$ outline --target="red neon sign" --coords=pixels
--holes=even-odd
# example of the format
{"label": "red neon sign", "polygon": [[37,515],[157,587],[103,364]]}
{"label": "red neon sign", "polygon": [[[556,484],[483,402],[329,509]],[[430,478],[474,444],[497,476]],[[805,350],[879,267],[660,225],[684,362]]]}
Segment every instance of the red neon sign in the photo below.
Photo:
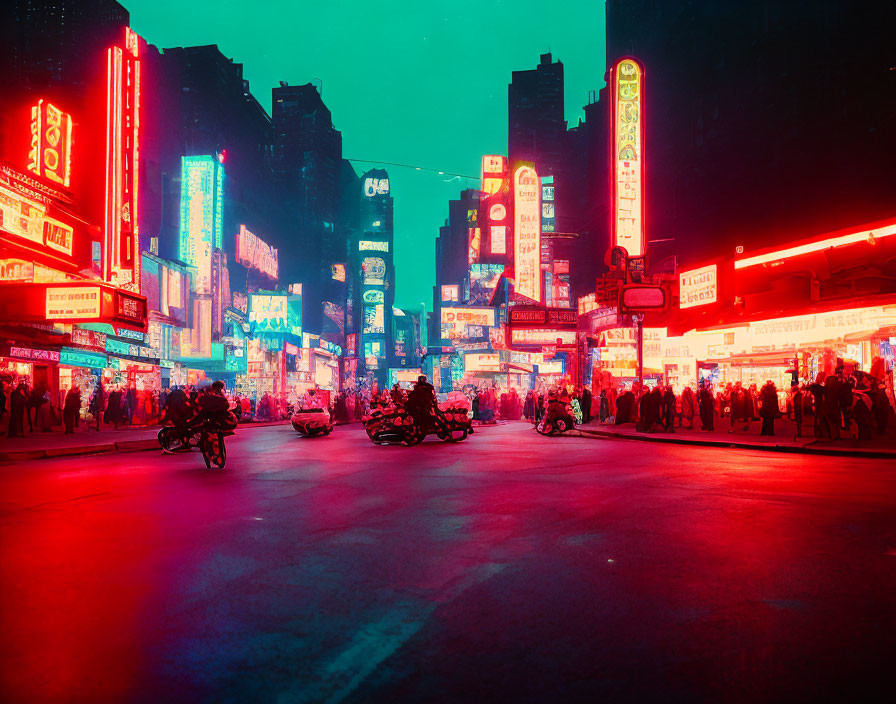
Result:
{"label": "red neon sign", "polygon": [[103,279],[123,288],[140,291],[139,209],[138,204],[140,81],[140,63],[138,59],[138,36],[129,28],[125,28],[125,48],[111,47],[107,52],[106,183],[105,233],[103,271]]}
{"label": "red neon sign", "polygon": [[73,125],[71,116],[50,103],[39,100],[37,104],[31,108],[31,143],[27,168],[38,176],[48,179],[56,184],[66,187],[70,186],[72,133]]}
{"label": "red neon sign", "polygon": [[637,257],[644,255],[644,205],[643,100],[643,66],[633,58],[625,58],[618,61],[611,71],[611,84],[613,113],[611,153],[612,167],[613,213],[612,226],[614,246],[624,247],[630,256]]}

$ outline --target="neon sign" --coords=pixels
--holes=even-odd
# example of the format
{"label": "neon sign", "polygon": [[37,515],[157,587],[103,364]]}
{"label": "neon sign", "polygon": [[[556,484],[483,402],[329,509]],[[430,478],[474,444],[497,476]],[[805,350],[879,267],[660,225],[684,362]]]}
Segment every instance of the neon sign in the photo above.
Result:
{"label": "neon sign", "polygon": [[364,193],[366,197],[372,197],[376,195],[388,195],[390,190],[389,178],[380,179],[376,178],[366,178],[364,185]]}
{"label": "neon sign", "polygon": [[540,182],[536,172],[531,166],[523,165],[517,168],[513,177],[514,199],[514,254],[515,292],[534,301],[541,301],[542,281],[540,266],[541,223],[540,218]]}
{"label": "neon sign", "polygon": [[138,230],[140,76],[138,37],[130,28],[125,27],[125,47],[110,47],[107,52],[106,128],[106,174],[104,234],[103,279],[120,287],[140,292],[140,264],[141,256]]}
{"label": "neon sign", "polygon": [[365,241],[359,241],[359,251],[372,251],[389,252],[389,242],[371,241],[363,240]]}
{"label": "neon sign", "polygon": [[613,183],[613,245],[625,248],[630,256],[642,256],[644,252],[644,234],[643,227],[644,213],[643,174],[644,170],[643,149],[642,98],[643,94],[643,69],[635,59],[626,58],[619,61],[612,70],[611,79],[613,114],[612,161]]}
{"label": "neon sign", "polygon": [[86,319],[96,319],[100,317],[101,309],[100,287],[47,287],[46,294],[45,316],[47,320]]}
{"label": "neon sign", "polygon": [[370,285],[384,285],[386,270],[386,263],[382,258],[376,257],[367,257],[362,260],[363,283]]}
{"label": "neon sign", "polygon": [[278,250],[272,247],[247,230],[245,226],[241,224],[240,231],[236,237],[236,252],[235,261],[250,269],[254,269],[274,280],[278,280],[279,270],[279,259]]}
{"label": "neon sign", "polygon": [[482,174],[481,179],[482,187],[482,191],[489,195],[494,195],[500,192],[504,185],[504,179],[507,169],[505,156],[499,155],[484,155],[482,161]]}
{"label": "neon sign", "polygon": [[50,103],[39,100],[37,104],[31,108],[31,143],[27,168],[34,173],[66,188],[70,186],[72,133],[73,125],[71,116]]}
{"label": "neon sign", "polygon": [[679,307],[682,309],[715,303],[718,296],[717,265],[714,264],[680,273],[680,282]]}
{"label": "neon sign", "polygon": [[459,285],[441,285],[441,298],[442,302],[457,302],[459,299]]}
{"label": "neon sign", "polygon": [[179,258],[197,271],[194,283],[196,294],[211,293],[212,256],[213,248],[222,246],[223,184],[223,167],[213,156],[182,156],[182,171],[179,244]]}

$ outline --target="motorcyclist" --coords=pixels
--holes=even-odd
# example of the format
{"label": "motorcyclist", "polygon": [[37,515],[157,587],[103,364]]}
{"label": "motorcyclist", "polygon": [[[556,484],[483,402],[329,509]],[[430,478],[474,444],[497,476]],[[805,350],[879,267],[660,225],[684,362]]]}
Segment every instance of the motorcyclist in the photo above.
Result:
{"label": "motorcyclist", "polygon": [[198,412],[194,421],[198,423],[210,419],[217,419],[229,414],[229,404],[224,393],[225,383],[219,380],[213,383],[206,393],[199,396],[197,400]]}
{"label": "motorcyclist", "polygon": [[188,424],[192,415],[192,411],[186,394],[181,387],[174,387],[169,393],[167,397],[165,409],[165,416],[166,420],[172,423],[182,446],[188,445],[186,438],[188,430]]}
{"label": "motorcyclist", "polygon": [[425,375],[420,375],[413,389],[408,395],[405,405],[405,409],[412,417],[416,425],[425,433],[429,430],[432,414],[437,402],[434,386],[429,383]]}
{"label": "motorcyclist", "polygon": [[556,391],[550,391],[548,395],[548,401],[545,413],[545,423],[553,423],[561,416],[566,414],[566,403],[563,398],[560,397]]}

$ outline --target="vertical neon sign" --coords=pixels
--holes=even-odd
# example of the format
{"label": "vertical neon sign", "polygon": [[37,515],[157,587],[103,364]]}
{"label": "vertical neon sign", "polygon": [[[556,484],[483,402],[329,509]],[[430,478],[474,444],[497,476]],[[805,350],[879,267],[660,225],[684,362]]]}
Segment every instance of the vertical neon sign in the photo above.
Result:
{"label": "vertical neon sign", "polygon": [[541,199],[541,184],[536,171],[531,166],[521,165],[514,172],[513,178],[514,210],[514,256],[515,292],[541,303],[542,283],[540,261],[541,221],[540,217]]}
{"label": "vertical neon sign", "polygon": [[36,174],[67,188],[70,187],[72,131],[73,124],[71,116],[50,103],[39,100],[37,104],[31,108],[31,146],[29,157],[28,169]]}
{"label": "vertical neon sign", "polygon": [[116,46],[107,49],[106,142],[106,188],[104,226],[103,278],[119,287],[140,292],[140,260],[138,195],[139,185],[139,134],[140,80],[139,37],[129,28],[125,28],[125,48]]}
{"label": "vertical neon sign", "polygon": [[196,269],[194,291],[199,294],[212,293],[212,252],[214,248],[222,249],[223,240],[223,166],[213,156],[182,156],[181,202],[180,207],[179,258]]}
{"label": "vertical neon sign", "polygon": [[630,256],[636,257],[644,255],[644,170],[643,137],[643,67],[633,58],[623,58],[616,63],[611,73],[611,82],[613,112],[611,156],[612,162],[613,218],[612,222],[613,244],[625,248]]}

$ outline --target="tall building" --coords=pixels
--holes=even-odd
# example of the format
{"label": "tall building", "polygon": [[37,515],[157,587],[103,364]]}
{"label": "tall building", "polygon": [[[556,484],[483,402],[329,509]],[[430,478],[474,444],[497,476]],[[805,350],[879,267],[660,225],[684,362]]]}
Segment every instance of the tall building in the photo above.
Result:
{"label": "tall building", "polygon": [[[896,144],[896,44],[871,28],[896,26],[896,5],[890,3],[851,4],[836,0],[755,0],[749,3],[723,3],[707,0],[665,4],[654,0],[607,0],[607,66],[625,54],[639,58],[645,67],[646,239],[673,239],[672,248],[692,261],[707,260],[720,253],[729,254],[739,245],[755,248],[893,215],[896,196],[892,159]],[[665,252],[653,245],[653,260]]]}
{"label": "tall building", "polygon": [[302,276],[305,283],[305,308],[312,326],[318,316],[333,263],[344,261],[346,236],[344,232],[337,232],[342,164],[342,135],[333,125],[331,112],[323,102],[319,90],[311,83],[295,86],[283,82],[272,90],[272,117],[274,132],[272,167],[278,178],[282,198],[291,215],[292,229],[290,236],[301,248],[296,257],[302,260]]}
{"label": "tall building", "polygon": [[439,228],[439,234],[435,242],[436,282],[433,298],[433,315],[434,321],[430,339],[436,341],[440,338],[438,331],[440,307],[444,304],[451,306],[463,295],[465,279],[468,279],[470,272],[469,250],[470,228],[475,225],[470,219],[478,217],[470,213],[477,213],[480,205],[480,191],[472,189],[464,189],[458,199],[448,200],[448,217],[443,226]]}
{"label": "tall building", "polygon": [[[222,54],[216,45],[164,49],[161,59],[163,73],[175,86],[176,104],[164,107],[172,113],[169,123],[175,136],[168,144],[169,152],[163,155],[160,176],[165,182],[166,215],[160,244],[162,256],[176,257],[177,240],[170,228],[178,221],[169,216],[170,209],[176,209],[180,192],[180,156],[221,155],[225,167],[224,242],[230,243],[243,224],[265,241],[281,248],[286,244],[279,231],[278,202],[273,189],[269,163],[273,132],[270,118],[251,93],[248,81],[243,78],[243,66]],[[284,253],[280,260],[288,263],[290,257]],[[293,273],[284,267],[286,277]]]}
{"label": "tall building", "polygon": [[392,337],[393,325],[392,321],[395,289],[393,222],[393,201],[388,173],[381,169],[371,169],[361,176],[358,238],[354,243],[349,274],[352,278],[355,324],[358,336],[359,375],[370,379],[375,378],[382,389],[386,383],[389,365],[395,366],[394,346]]}
{"label": "tall building", "polygon": [[564,118],[564,80],[563,65],[561,61],[552,62],[551,53],[541,54],[538,66],[534,69],[513,72],[511,82],[508,87],[508,116],[509,120],[508,143],[510,162],[519,160],[534,162],[539,175],[557,175],[562,168],[563,152],[563,140],[566,129],[566,122]]}

